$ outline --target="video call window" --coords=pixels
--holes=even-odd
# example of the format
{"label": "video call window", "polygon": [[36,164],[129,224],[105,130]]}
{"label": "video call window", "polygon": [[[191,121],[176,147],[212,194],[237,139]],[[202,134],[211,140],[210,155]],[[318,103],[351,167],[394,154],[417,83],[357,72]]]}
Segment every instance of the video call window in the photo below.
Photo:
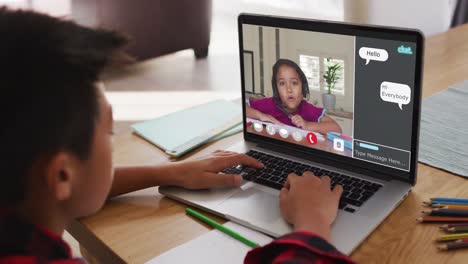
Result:
{"label": "video call window", "polygon": [[[414,85],[415,56],[401,51],[415,49],[414,43],[401,43],[396,41],[364,38],[352,36],[251,25],[243,25],[243,48],[250,56],[248,61],[244,60],[244,83],[249,83],[249,87],[255,87],[255,91],[245,89],[246,97],[247,132],[287,142],[362,160],[402,170],[409,171],[412,105],[410,98],[411,89]],[[387,130],[392,130],[393,125],[386,122],[384,118],[400,122],[403,128],[397,134],[387,135]]]}

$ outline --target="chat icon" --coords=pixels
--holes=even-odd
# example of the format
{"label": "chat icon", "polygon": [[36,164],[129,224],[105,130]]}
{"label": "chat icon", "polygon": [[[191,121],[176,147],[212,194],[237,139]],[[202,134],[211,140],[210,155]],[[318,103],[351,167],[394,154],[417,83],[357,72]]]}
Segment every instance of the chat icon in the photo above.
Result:
{"label": "chat icon", "polygon": [[386,50],[382,49],[373,48],[365,47],[361,47],[359,50],[359,55],[361,58],[366,60],[366,66],[371,60],[380,61],[387,61],[388,59],[388,53]]}
{"label": "chat icon", "polygon": [[380,88],[380,98],[384,101],[398,104],[399,107],[402,111],[402,105],[408,105],[411,99],[411,89],[408,85],[399,83],[396,83],[385,81],[381,83]]}

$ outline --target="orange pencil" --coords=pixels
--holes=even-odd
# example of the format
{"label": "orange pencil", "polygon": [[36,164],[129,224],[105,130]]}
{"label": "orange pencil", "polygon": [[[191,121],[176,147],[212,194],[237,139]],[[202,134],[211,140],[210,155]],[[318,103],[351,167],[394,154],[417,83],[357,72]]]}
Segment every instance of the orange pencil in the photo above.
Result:
{"label": "orange pencil", "polygon": [[425,217],[420,217],[416,219],[419,222],[468,222],[468,217],[446,217],[428,216],[423,216]]}
{"label": "orange pencil", "polygon": [[468,206],[463,205],[459,205],[443,204],[433,204],[432,207],[447,209],[453,209],[468,210]]}

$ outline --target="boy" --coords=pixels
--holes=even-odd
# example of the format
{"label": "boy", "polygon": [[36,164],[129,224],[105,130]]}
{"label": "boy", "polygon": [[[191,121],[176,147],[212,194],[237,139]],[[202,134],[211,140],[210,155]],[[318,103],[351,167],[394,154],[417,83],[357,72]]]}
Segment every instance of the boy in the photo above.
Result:
{"label": "boy", "polygon": [[[101,208],[106,198],[147,187],[170,184],[194,189],[228,185],[237,186],[243,181],[239,175],[218,174],[222,169],[238,164],[242,164],[260,169],[264,165],[247,156],[225,151],[218,151],[205,159],[157,166],[113,168],[111,154],[112,110],[103,93],[98,77],[104,68],[120,62],[126,57],[121,48],[126,42],[125,38],[113,32],[84,28],[73,23],[30,12],[8,10],[3,7],[0,11],[0,63],[2,98],[0,109],[3,124],[0,135],[3,140],[0,170],[3,174],[0,190],[0,263],[84,263],[83,259],[71,259],[69,248],[60,237],[69,222],[74,218],[92,214]],[[302,178],[291,174],[280,195],[281,208],[285,218],[298,230],[304,230],[286,236],[265,247],[253,250],[246,258],[246,262],[281,262],[293,259],[298,261],[349,262],[348,258],[342,255],[326,242],[330,237],[330,226],[336,216],[337,204],[342,191],[340,187],[330,192],[329,178],[320,179],[306,173]]]}

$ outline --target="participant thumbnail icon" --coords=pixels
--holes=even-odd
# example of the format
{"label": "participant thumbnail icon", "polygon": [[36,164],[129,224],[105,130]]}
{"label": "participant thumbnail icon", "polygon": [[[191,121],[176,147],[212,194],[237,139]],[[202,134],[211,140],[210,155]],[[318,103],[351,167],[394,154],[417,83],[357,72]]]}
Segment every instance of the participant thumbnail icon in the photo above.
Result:
{"label": "participant thumbnail icon", "polygon": [[283,138],[287,138],[289,135],[289,133],[286,129],[282,128],[279,130],[279,135]]}
{"label": "participant thumbnail icon", "polygon": [[260,123],[254,123],[254,130],[258,132],[262,132],[263,128],[263,125]]}
{"label": "participant thumbnail icon", "polygon": [[298,142],[302,141],[303,137],[301,132],[297,131],[296,131],[292,133],[292,136],[294,140]]}
{"label": "participant thumbnail icon", "polygon": [[266,130],[269,135],[274,135],[276,132],[275,128],[271,125],[267,125]]}

